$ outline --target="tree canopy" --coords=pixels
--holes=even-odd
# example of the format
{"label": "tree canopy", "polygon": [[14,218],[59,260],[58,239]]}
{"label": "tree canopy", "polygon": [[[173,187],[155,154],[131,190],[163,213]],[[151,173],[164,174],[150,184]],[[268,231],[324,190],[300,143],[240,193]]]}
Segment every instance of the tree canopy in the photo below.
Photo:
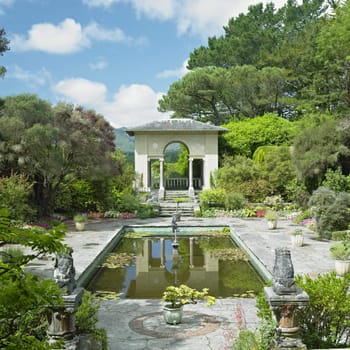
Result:
{"label": "tree canopy", "polygon": [[[4,52],[10,49],[9,46],[9,40],[5,37],[6,33],[4,29],[5,28],[0,28],[0,53],[1,57],[4,53]],[[0,77],[3,77],[6,72],[6,68],[5,67],[0,65]]]}
{"label": "tree canopy", "polygon": [[188,62],[188,67],[191,71],[181,79],[171,85],[168,92],[159,102],[159,111],[172,111],[174,117],[184,117],[213,122],[218,125],[244,117],[256,117],[272,111],[282,117],[292,120],[300,118],[304,113],[316,111],[330,112],[335,116],[342,116],[350,110],[349,36],[350,10],[350,1],[340,2],[317,0],[305,0],[300,4],[294,0],[290,0],[277,11],[273,3],[251,5],[247,13],[230,19],[222,36],[208,38],[208,46],[201,46],[193,51]]}
{"label": "tree canopy", "polygon": [[273,114],[264,114],[266,115],[256,118],[233,122],[223,125],[230,130],[222,136],[230,148],[230,151],[235,155],[243,155],[251,158],[258,147],[266,145],[289,145],[292,141],[292,137],[294,136],[295,128],[293,123],[278,116]]}
{"label": "tree canopy", "polygon": [[61,182],[76,178],[84,178],[92,180],[103,179],[119,173],[118,163],[112,155],[115,148],[114,141],[115,137],[114,130],[104,118],[93,111],[61,103],[54,107],[34,95],[25,94],[6,98],[0,110],[0,168],[1,174],[7,176],[15,172],[24,174],[34,182],[35,203],[49,211]]}
{"label": "tree canopy", "polygon": [[198,68],[188,74],[181,80],[172,84],[169,89],[168,94],[163,96],[159,103],[159,110],[163,112],[168,111],[174,111],[174,117],[183,118],[189,117],[205,122],[209,121],[220,125],[229,121],[233,115],[238,119],[244,117],[254,117],[265,113],[272,112],[283,114],[287,100],[286,96],[287,86],[287,72],[281,68],[267,67],[260,69],[250,65],[244,65],[227,68],[229,69],[212,67]]}

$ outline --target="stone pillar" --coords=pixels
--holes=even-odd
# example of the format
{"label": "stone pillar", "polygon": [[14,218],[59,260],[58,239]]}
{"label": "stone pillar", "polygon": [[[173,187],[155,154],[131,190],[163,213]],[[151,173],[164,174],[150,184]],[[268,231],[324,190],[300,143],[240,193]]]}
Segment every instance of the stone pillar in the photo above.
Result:
{"label": "stone pillar", "polygon": [[49,343],[53,344],[59,340],[64,340],[64,349],[71,350],[76,350],[79,343],[79,338],[76,333],[75,322],[75,314],[79,305],[81,304],[84,288],[76,287],[75,274],[75,270],[72,255],[73,251],[71,248],[64,252],[57,254],[55,260],[54,281],[58,284],[59,288],[65,290],[66,294],[62,296],[65,305],[59,306],[54,310],[49,318],[49,324],[48,331]]}
{"label": "stone pillar", "polygon": [[160,266],[161,268],[165,268],[165,251],[164,242],[165,244],[164,238],[160,238],[160,258],[161,262]]}
{"label": "stone pillar", "polygon": [[151,161],[152,160],[148,159],[147,164],[147,183],[144,184],[144,186],[146,186],[148,191],[150,191],[152,187],[152,174],[151,165]]}
{"label": "stone pillar", "polygon": [[164,180],[164,158],[160,158],[159,160],[160,164],[160,177],[159,194],[159,199],[162,200],[163,200],[165,195]]}
{"label": "stone pillar", "polygon": [[76,350],[79,343],[79,338],[76,333],[75,322],[75,314],[79,305],[81,304],[82,296],[84,291],[83,288],[78,287],[69,295],[63,295],[64,306],[58,308],[54,311],[49,319],[49,325],[48,329],[49,343],[53,344],[59,340],[64,340],[64,349],[71,350]]}
{"label": "stone pillar", "polygon": [[295,285],[294,274],[294,270],[291,258],[290,251],[286,248],[277,248],[275,251],[275,261],[273,271],[273,283],[272,287],[265,287],[264,291],[274,318],[278,325],[276,333],[273,342],[272,349],[303,349],[307,349],[300,338],[298,322],[298,313],[309,304],[309,298],[306,292]]}
{"label": "stone pillar", "polygon": [[190,198],[194,198],[194,194],[193,179],[193,158],[191,157],[189,157],[189,166],[188,164],[189,170],[189,186],[188,190],[189,192],[189,196]]}

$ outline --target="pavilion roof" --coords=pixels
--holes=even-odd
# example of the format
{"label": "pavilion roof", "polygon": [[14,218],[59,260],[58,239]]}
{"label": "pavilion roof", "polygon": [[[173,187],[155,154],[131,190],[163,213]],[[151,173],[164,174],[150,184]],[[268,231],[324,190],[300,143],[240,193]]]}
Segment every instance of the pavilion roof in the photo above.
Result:
{"label": "pavilion roof", "polygon": [[185,131],[190,132],[197,131],[209,132],[207,131],[224,132],[228,130],[210,123],[205,123],[197,121],[192,119],[184,118],[179,118],[177,119],[169,119],[165,120],[155,121],[142,125],[127,129],[126,133],[132,136],[137,132],[153,132],[176,131]]}

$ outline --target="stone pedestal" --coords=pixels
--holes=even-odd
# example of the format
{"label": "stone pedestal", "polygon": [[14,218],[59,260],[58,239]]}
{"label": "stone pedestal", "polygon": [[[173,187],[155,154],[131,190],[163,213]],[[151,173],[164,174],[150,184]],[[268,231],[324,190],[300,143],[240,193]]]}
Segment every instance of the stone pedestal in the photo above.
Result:
{"label": "stone pedestal", "polygon": [[300,330],[298,323],[298,313],[309,304],[309,298],[306,292],[297,287],[296,294],[280,295],[275,293],[272,287],[265,287],[264,291],[274,317],[278,325],[276,334],[273,345],[273,349],[306,349],[306,347],[301,341],[299,332]]}
{"label": "stone pedestal", "polygon": [[74,350],[78,347],[79,339],[76,335],[75,320],[75,314],[79,305],[81,304],[82,296],[84,291],[83,288],[77,288],[69,295],[64,295],[63,298],[65,305],[56,309],[52,314],[49,320],[48,336],[49,336],[50,341],[48,341],[52,344],[59,340],[64,340],[64,349],[69,350]]}
{"label": "stone pedestal", "polygon": [[302,342],[299,332],[299,325],[298,320],[299,312],[309,304],[309,298],[306,292],[296,286],[294,276],[294,268],[292,263],[290,251],[286,248],[277,248],[275,251],[275,262],[273,270],[273,282],[272,287],[265,287],[264,291],[274,318],[278,325],[276,333],[273,340],[272,349],[306,349],[306,347]]}

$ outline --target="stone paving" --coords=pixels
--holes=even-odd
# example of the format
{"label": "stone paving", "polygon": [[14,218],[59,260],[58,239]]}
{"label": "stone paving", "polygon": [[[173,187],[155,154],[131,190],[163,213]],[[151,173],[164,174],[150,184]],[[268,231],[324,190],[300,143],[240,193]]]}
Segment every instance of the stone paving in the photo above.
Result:
{"label": "stone paving", "polygon": [[[99,326],[106,329],[111,350],[155,350],[159,349],[220,350],[230,349],[234,338],[242,327],[253,329],[257,326],[255,299],[236,299],[218,299],[216,304],[209,308],[199,304],[195,305],[186,305],[184,311],[184,322],[176,326],[166,325],[162,320],[162,301],[153,299],[132,300],[128,299],[102,301],[99,313]],[[323,242],[315,239],[315,234],[307,230],[304,231],[304,247],[292,248],[289,234],[296,226],[288,220],[280,220],[277,230],[268,230],[265,219],[211,218],[182,218],[178,226],[218,226],[229,225],[241,242],[243,242],[254,255],[257,260],[271,273],[274,261],[274,250],[278,247],[288,247],[291,251],[295,274],[308,274],[315,276],[320,273],[328,272],[333,269],[333,263],[329,255],[330,242]],[[83,271],[88,271],[106,246],[113,243],[113,237],[124,225],[155,226],[171,226],[171,218],[156,218],[147,220],[114,220],[90,221],[85,231],[77,232],[72,229],[66,236],[66,243],[74,249],[73,257],[76,270],[76,276],[83,285],[87,278],[87,274]],[[38,260],[29,268],[45,277],[52,277],[53,268],[51,260]]]}

